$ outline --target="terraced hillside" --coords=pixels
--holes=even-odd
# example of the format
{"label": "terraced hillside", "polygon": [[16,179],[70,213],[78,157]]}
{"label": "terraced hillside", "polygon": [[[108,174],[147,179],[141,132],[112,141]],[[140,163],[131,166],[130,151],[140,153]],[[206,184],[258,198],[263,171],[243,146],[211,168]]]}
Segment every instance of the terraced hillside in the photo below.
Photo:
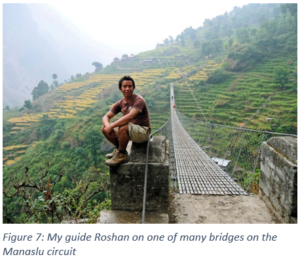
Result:
{"label": "terraced hillside", "polygon": [[[97,124],[101,124],[101,118],[109,109],[115,101],[121,98],[121,94],[118,91],[117,81],[124,75],[120,74],[96,74],[89,76],[88,80],[81,82],[75,82],[62,85],[53,92],[40,98],[44,103],[45,112],[31,113],[20,113],[18,117],[14,117],[7,120],[8,122],[7,127],[11,130],[5,133],[5,144],[3,160],[4,165],[11,165],[18,161],[22,157],[19,148],[13,148],[21,146],[20,145],[11,145],[21,139],[25,139],[26,145],[21,145],[23,147],[22,154],[26,153],[25,147],[32,148],[34,143],[39,139],[34,138],[30,139],[25,137],[45,118],[52,118],[71,124],[75,122],[79,119],[85,117],[90,110],[96,110],[99,105],[102,107],[102,115],[99,116]],[[140,72],[136,72],[131,74],[135,80],[137,86],[136,93],[142,94],[146,99],[149,107],[151,123],[154,130],[161,126],[168,118],[169,105],[168,101],[169,95],[167,85],[162,85],[155,82],[162,77],[161,76],[165,69],[150,69]],[[112,97],[103,104],[103,98],[112,95]],[[161,113],[162,110],[167,112]],[[41,103],[41,100],[36,101]]]}
{"label": "terraced hillside", "polygon": [[[137,87],[136,92],[144,96],[147,102],[150,112],[150,117],[153,130],[158,128],[168,119],[169,103],[169,83],[174,82],[175,87],[177,108],[184,114],[194,119],[203,120],[202,112],[207,121],[229,125],[242,126],[267,100],[276,90],[277,93],[250,122],[247,127],[260,130],[279,131],[286,133],[295,132],[297,127],[297,94],[295,88],[296,83],[294,78],[281,90],[274,82],[274,72],[278,68],[286,67],[291,70],[297,66],[296,60],[292,56],[270,59],[253,67],[249,72],[227,72],[229,78],[219,84],[212,84],[206,83],[200,87],[199,81],[205,82],[211,73],[221,68],[225,57],[221,54],[216,59],[202,60],[196,64],[178,68],[169,66],[157,69],[147,69],[131,73],[131,77],[135,78]],[[41,97],[37,102],[43,102],[43,112],[28,113],[20,113],[19,116],[8,119],[7,127],[8,131],[4,131],[5,146],[3,160],[3,165],[11,165],[20,160],[26,153],[26,149],[21,150],[17,148],[15,152],[13,147],[25,145],[32,148],[37,141],[42,141],[38,137],[28,138],[30,132],[34,130],[44,117],[66,121],[71,125],[79,119],[100,108],[99,120],[98,124],[101,125],[101,118],[113,103],[121,97],[116,83],[123,74],[91,74],[86,80],[62,85],[53,92]],[[67,135],[77,136],[81,132],[78,130]]]}
{"label": "terraced hillside", "polygon": [[[247,126],[253,129],[274,131],[295,132],[297,127],[297,92],[295,87],[296,83],[294,77],[288,82],[282,90],[274,81],[276,69],[284,67],[290,70],[296,71],[297,62],[295,58],[275,58],[254,66],[250,71],[237,73],[229,72],[229,78],[222,83],[214,84],[206,84],[205,88],[197,86],[195,81],[199,80],[205,80],[206,76],[203,71],[214,71],[214,66],[207,66],[192,76],[187,78],[187,82],[183,82],[175,84],[175,88],[177,92],[176,101],[178,109],[187,116],[201,120],[204,120],[200,110],[193,98],[192,93],[195,97],[204,115],[208,121],[223,124],[235,126],[240,126],[248,120],[267,100],[277,90],[277,94],[261,109],[260,113],[255,116]],[[213,60],[209,63],[213,64]]]}

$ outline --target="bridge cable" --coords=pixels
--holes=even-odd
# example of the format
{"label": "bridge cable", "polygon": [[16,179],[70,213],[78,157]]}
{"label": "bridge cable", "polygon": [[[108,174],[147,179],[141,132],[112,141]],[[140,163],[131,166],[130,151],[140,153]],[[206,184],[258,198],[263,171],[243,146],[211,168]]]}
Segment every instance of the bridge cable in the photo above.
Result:
{"label": "bridge cable", "polygon": [[148,169],[148,164],[149,150],[150,142],[154,141],[153,140],[153,136],[159,132],[163,130],[167,127],[170,122],[170,116],[169,118],[165,124],[160,128],[150,135],[148,139],[146,151],[146,159],[145,168],[144,185],[143,202],[142,219],[142,224],[144,224],[145,220],[145,215],[146,203],[147,187]]}
{"label": "bridge cable", "polygon": [[[163,131],[166,135],[165,142],[168,134],[170,139],[169,148],[169,154],[170,156],[170,151],[173,151],[173,143],[172,132],[171,134],[172,129],[171,125],[172,125],[171,119],[172,99],[172,95],[175,101],[174,93],[170,91],[170,115],[167,121],[165,124],[149,136],[147,144],[146,155],[145,173],[144,180],[144,186],[143,201],[142,220],[142,224],[146,223],[145,222],[145,215],[146,203],[147,187],[148,169],[148,165],[149,149],[150,143],[153,139],[153,136],[159,132]],[[173,91],[173,82],[171,85]],[[170,164],[169,162],[169,167],[171,167],[171,162]],[[170,168],[170,171],[174,169]],[[173,186],[174,188],[174,184],[173,182]],[[174,179],[174,174],[173,177]]]}
{"label": "bridge cable", "polygon": [[[278,94],[278,92],[282,86],[281,84],[278,89],[274,91],[274,92],[259,109],[244,123],[238,128],[245,128],[245,127],[254,117],[254,116],[259,114],[261,109],[265,108],[268,102],[269,102],[272,100],[273,96]],[[201,112],[207,124],[207,121],[203,113],[201,108],[196,99],[190,87],[187,83],[186,79],[188,75],[187,73],[181,75],[184,77],[185,83],[189,88],[194,100],[195,100],[196,104]],[[232,149],[236,142],[240,137],[242,133],[239,133],[232,143],[231,145],[225,154],[224,158],[222,159],[226,159],[226,158],[230,153],[231,149]],[[297,70],[296,70],[287,78],[287,82],[288,82]]]}
{"label": "bridge cable", "polygon": [[188,75],[189,74],[186,73],[182,74],[184,78],[185,84],[186,85],[187,85],[190,91],[191,95],[192,95],[194,100],[196,103],[196,104],[200,111],[206,123],[208,122],[198,102],[193,93],[193,92],[190,87],[189,84],[188,84],[186,79]]}

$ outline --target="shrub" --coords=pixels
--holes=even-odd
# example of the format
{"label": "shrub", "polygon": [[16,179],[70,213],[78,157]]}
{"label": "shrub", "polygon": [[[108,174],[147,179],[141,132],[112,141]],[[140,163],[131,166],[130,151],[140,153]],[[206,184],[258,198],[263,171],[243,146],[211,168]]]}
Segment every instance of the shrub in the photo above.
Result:
{"label": "shrub", "polygon": [[223,69],[218,69],[208,74],[208,77],[206,81],[208,83],[219,83],[226,79],[227,77],[228,79],[228,74],[225,73]]}
{"label": "shrub", "polygon": [[242,69],[252,65],[263,58],[264,54],[251,44],[237,44],[231,48],[226,60],[227,63],[228,61],[228,66],[227,64],[226,69],[234,71],[239,71]]}
{"label": "shrub", "polygon": [[69,142],[65,141],[66,142],[62,142],[61,147],[61,149],[67,149],[71,147],[71,144]]}
{"label": "shrub", "polygon": [[199,83],[200,86],[205,86],[206,85],[205,80],[200,80]]}

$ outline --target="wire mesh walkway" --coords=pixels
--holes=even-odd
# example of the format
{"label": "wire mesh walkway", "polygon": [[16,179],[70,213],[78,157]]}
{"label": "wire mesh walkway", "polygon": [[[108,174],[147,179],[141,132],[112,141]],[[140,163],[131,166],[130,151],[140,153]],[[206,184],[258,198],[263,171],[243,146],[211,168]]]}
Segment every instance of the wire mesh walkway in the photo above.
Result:
{"label": "wire mesh walkway", "polygon": [[236,182],[231,179],[229,175],[220,168],[197,144],[183,128],[176,114],[176,108],[173,108],[175,101],[173,85],[171,83],[171,111],[172,133],[173,144],[179,191],[182,194],[187,193],[209,195],[248,195]]}

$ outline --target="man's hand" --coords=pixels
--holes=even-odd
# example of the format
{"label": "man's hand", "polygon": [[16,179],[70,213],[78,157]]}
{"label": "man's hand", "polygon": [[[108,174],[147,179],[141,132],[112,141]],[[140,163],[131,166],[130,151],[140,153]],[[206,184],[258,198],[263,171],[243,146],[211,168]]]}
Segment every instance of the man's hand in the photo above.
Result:
{"label": "man's hand", "polygon": [[104,132],[109,135],[110,134],[113,132],[113,128],[115,127],[119,127],[125,125],[127,125],[139,112],[140,111],[136,109],[132,109],[128,114],[122,117],[116,121],[112,123],[110,123],[110,119],[115,116],[114,115],[113,113],[109,111],[103,118],[102,120],[102,124],[104,127]]}
{"label": "man's hand", "polygon": [[104,131],[108,134],[109,134],[113,131],[113,127],[110,125],[104,127]]}

